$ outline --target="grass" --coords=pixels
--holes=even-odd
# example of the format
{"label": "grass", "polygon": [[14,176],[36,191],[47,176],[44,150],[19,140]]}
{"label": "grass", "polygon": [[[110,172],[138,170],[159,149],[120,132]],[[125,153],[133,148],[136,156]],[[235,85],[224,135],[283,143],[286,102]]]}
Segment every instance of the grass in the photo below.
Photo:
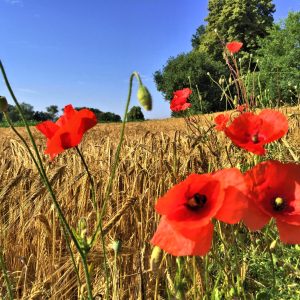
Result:
{"label": "grass", "polygon": [[[24,122],[22,121],[16,121],[18,122],[13,122],[14,126],[17,127],[24,127]],[[2,121],[1,123],[0,121],[0,128],[8,128],[9,126],[9,125],[6,121]],[[39,122],[32,120],[27,122],[30,124],[28,125],[32,126],[36,125],[38,122],[39,124]]]}
{"label": "grass", "polygon": [[[117,299],[300,299],[299,284],[300,276],[299,267],[300,247],[281,245],[273,223],[264,229],[264,233],[251,233],[241,224],[235,225],[233,231],[226,225],[215,224],[214,249],[205,257],[187,257],[178,259],[163,253],[158,253],[150,259],[153,248],[149,242],[158,224],[159,217],[154,210],[155,201],[172,186],[193,172],[201,173],[215,170],[242,162],[244,166],[250,166],[252,162],[251,155],[232,146],[221,133],[211,132],[204,136],[205,131],[214,116],[208,116],[200,120],[201,139],[197,139],[187,130],[183,119],[174,119],[127,124],[125,141],[122,148],[121,157],[104,221],[109,267],[111,275],[111,295]],[[59,224],[47,192],[40,180],[34,165],[23,145],[9,129],[0,128],[0,232],[0,244],[3,249],[9,276],[13,282],[17,299],[80,299],[84,286],[79,286]],[[80,218],[85,218],[90,229],[96,217],[89,199],[90,193],[88,177],[75,150],[71,148],[51,162],[45,155],[47,170],[58,199],[72,227],[76,228]],[[121,124],[97,124],[85,137],[80,147],[95,181],[97,200],[101,202],[111,169],[120,131]],[[293,161],[300,156],[300,128],[299,107],[284,109],[285,114],[289,116],[290,130],[284,142],[277,142],[269,146],[269,156],[282,161]],[[89,255],[89,264],[92,271],[93,293],[99,299],[105,292],[102,249],[100,239]],[[38,132],[34,131],[42,153],[46,142]],[[2,276],[0,282],[0,295],[4,298],[6,290]],[[112,245],[121,242],[120,252],[116,253]],[[83,270],[79,269],[81,281],[84,282]]]}

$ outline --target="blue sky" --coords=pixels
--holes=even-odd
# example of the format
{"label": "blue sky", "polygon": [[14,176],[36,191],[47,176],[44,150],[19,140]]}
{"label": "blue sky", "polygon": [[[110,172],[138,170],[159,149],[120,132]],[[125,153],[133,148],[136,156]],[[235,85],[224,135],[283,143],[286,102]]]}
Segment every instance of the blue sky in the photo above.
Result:
{"label": "blue sky", "polygon": [[[0,0],[0,34],[1,38],[0,57],[5,67],[12,86],[19,101],[30,103],[37,110],[43,110],[51,104],[56,104],[61,108],[70,103],[76,106],[96,107],[103,111],[111,111],[123,116],[128,87],[129,77],[132,71],[138,71],[152,94],[155,106],[151,112],[143,112],[147,119],[170,117],[169,105],[156,90],[152,74],[165,64],[168,58],[191,50],[191,37],[207,15],[207,0],[86,0]],[[300,0],[275,0],[276,12],[274,16],[276,21],[287,16],[289,10],[300,11]],[[1,79],[0,84],[0,95],[9,96]],[[131,105],[136,105],[136,83]]]}

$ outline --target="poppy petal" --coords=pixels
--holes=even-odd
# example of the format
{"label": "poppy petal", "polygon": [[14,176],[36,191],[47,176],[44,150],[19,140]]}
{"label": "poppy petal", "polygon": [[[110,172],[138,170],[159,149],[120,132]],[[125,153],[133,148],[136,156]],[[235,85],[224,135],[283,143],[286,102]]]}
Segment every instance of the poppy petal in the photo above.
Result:
{"label": "poppy petal", "polygon": [[232,168],[230,169],[224,169],[219,171],[214,174],[214,178],[218,178],[221,182],[225,193],[223,204],[221,208],[216,215],[216,218],[221,221],[226,223],[233,224],[239,222],[242,218],[248,205],[248,200],[247,196],[248,190],[243,174],[236,168]]}
{"label": "poppy petal", "polygon": [[192,90],[188,88],[183,88],[185,89],[175,91],[174,94],[175,97],[180,97],[187,98],[192,94]]}
{"label": "poppy petal", "polygon": [[[175,223],[178,228],[184,227],[185,222],[189,222],[190,226],[200,226],[207,224],[216,214],[222,205],[224,196],[224,193],[218,180],[214,179],[211,174],[192,174],[185,179],[185,180],[174,186],[162,197],[157,201],[156,208],[157,212],[168,217],[169,220]],[[194,200],[195,195],[204,196],[205,203],[200,203],[199,207],[196,202],[196,207],[190,206],[189,202]]]}
{"label": "poppy petal", "polygon": [[151,243],[159,247],[165,251],[175,256],[179,256],[196,255],[203,256],[210,250],[212,241],[213,233],[213,227],[212,223],[210,223],[200,229],[198,228],[194,239],[190,239],[186,237],[174,229],[168,221],[166,217],[162,217],[158,227],[151,241]]}
{"label": "poppy petal", "polygon": [[256,154],[261,155],[265,154],[264,144],[265,137],[260,137],[261,141],[258,143],[254,143],[252,139],[253,136],[258,134],[263,122],[262,119],[250,112],[247,112],[240,115],[236,118],[233,121],[229,126],[224,129],[225,134],[229,137],[236,146],[243,148],[251,152]]}
{"label": "poppy petal", "polygon": [[226,127],[228,122],[229,122],[230,118],[228,114],[220,114],[214,118],[214,121],[216,125],[215,129],[219,131],[223,131]]}
{"label": "poppy petal", "polygon": [[56,122],[57,125],[61,127],[66,125],[78,112],[75,110],[71,104],[67,105],[66,105],[64,109],[64,113]]}
{"label": "poppy petal", "polygon": [[87,109],[81,109],[76,116],[76,120],[78,117],[80,121],[79,124],[78,129],[78,133],[83,134],[88,130],[93,127],[97,124],[97,119],[95,114],[91,111]]}
{"label": "poppy petal", "polygon": [[55,132],[59,129],[59,126],[53,122],[51,121],[45,121],[36,125],[36,128],[42,133],[49,139],[50,139],[54,136]]}
{"label": "poppy petal", "polygon": [[277,219],[276,222],[279,233],[280,239],[283,243],[288,244],[300,244],[300,226],[288,224],[284,222],[282,222]]}
{"label": "poppy petal", "polygon": [[262,127],[260,130],[261,134],[266,136],[266,138],[265,143],[269,143],[279,139],[285,135],[288,131],[288,121],[287,119],[281,112],[270,109],[265,109],[260,112],[259,116],[263,121]]}
{"label": "poppy petal", "polygon": [[244,211],[243,221],[246,226],[252,231],[256,231],[261,229],[262,228],[270,221],[271,217],[263,212],[263,211],[259,209],[255,203],[249,199],[247,210]]}

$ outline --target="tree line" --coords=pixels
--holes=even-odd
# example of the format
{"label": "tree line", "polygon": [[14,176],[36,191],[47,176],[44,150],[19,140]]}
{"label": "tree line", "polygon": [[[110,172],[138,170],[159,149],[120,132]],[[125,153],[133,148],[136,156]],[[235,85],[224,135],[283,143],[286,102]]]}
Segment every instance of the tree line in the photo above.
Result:
{"label": "tree line", "polygon": [[[245,74],[249,71],[249,75],[256,83],[254,89],[257,95],[265,99],[259,99],[271,105],[282,103],[292,104],[299,101],[300,83],[300,12],[290,12],[287,18],[275,25],[273,15],[275,11],[275,6],[271,0],[209,0],[208,9],[207,24],[199,26],[191,39],[192,50],[187,53],[181,53],[174,57],[170,57],[162,68],[154,73],[154,80],[158,89],[168,102],[172,99],[174,91],[187,87],[192,88],[193,93],[190,99],[192,104],[191,113],[203,113],[224,110],[226,106],[225,101],[221,101],[222,90],[210,78],[214,78],[217,82],[222,75],[224,79],[229,77],[229,71],[223,58],[224,43],[236,40],[244,43],[242,50],[237,56]],[[172,113],[176,116],[182,113]]]}
{"label": "tree line", "polygon": [[[40,122],[48,120],[55,121],[59,118],[59,109],[57,105],[51,105],[48,107],[46,107],[46,111],[35,111],[32,105],[23,102],[20,105],[24,113],[25,119],[32,121]],[[87,108],[94,112],[97,118],[98,122],[121,122],[121,117],[115,113],[109,112],[103,112],[96,108],[81,107],[77,107],[74,109],[78,110],[83,108]],[[22,120],[15,106],[9,104],[8,111],[8,115],[12,122],[18,122]],[[3,116],[4,115],[0,114],[0,122],[3,121]]]}
{"label": "tree line", "polygon": [[[57,105],[51,105],[48,107],[46,107],[46,111],[35,111],[32,105],[23,102],[20,105],[24,113],[25,118],[31,121],[40,122],[48,120],[55,121],[59,118],[59,109]],[[117,114],[110,112],[103,112],[97,108],[85,107],[75,107],[76,110],[84,109],[85,108],[91,110],[96,115],[98,122],[121,122],[121,117]],[[139,106],[133,106],[129,111],[127,117],[127,121],[141,121],[145,120],[142,110]],[[8,109],[8,115],[12,122],[17,122],[21,121],[21,118],[16,107],[9,104]],[[0,114],[0,122],[4,121],[3,120],[3,114]]]}

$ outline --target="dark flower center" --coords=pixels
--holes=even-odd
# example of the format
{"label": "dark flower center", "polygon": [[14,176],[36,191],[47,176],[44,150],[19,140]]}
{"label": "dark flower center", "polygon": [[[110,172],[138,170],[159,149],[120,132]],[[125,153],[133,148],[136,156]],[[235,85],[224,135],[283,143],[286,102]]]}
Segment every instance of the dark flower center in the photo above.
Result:
{"label": "dark flower center", "polygon": [[274,210],[278,212],[282,211],[286,206],[285,200],[284,199],[280,197],[277,197],[273,199],[272,200],[271,202],[273,209]]}
{"label": "dark flower center", "polygon": [[251,139],[254,144],[260,143],[259,142],[258,134],[254,134],[256,135],[253,135]]}
{"label": "dark flower center", "polygon": [[205,204],[207,202],[207,198],[206,195],[202,194],[196,193],[192,198],[188,199],[186,204],[185,204],[187,208],[193,211],[197,211],[201,209]]}

